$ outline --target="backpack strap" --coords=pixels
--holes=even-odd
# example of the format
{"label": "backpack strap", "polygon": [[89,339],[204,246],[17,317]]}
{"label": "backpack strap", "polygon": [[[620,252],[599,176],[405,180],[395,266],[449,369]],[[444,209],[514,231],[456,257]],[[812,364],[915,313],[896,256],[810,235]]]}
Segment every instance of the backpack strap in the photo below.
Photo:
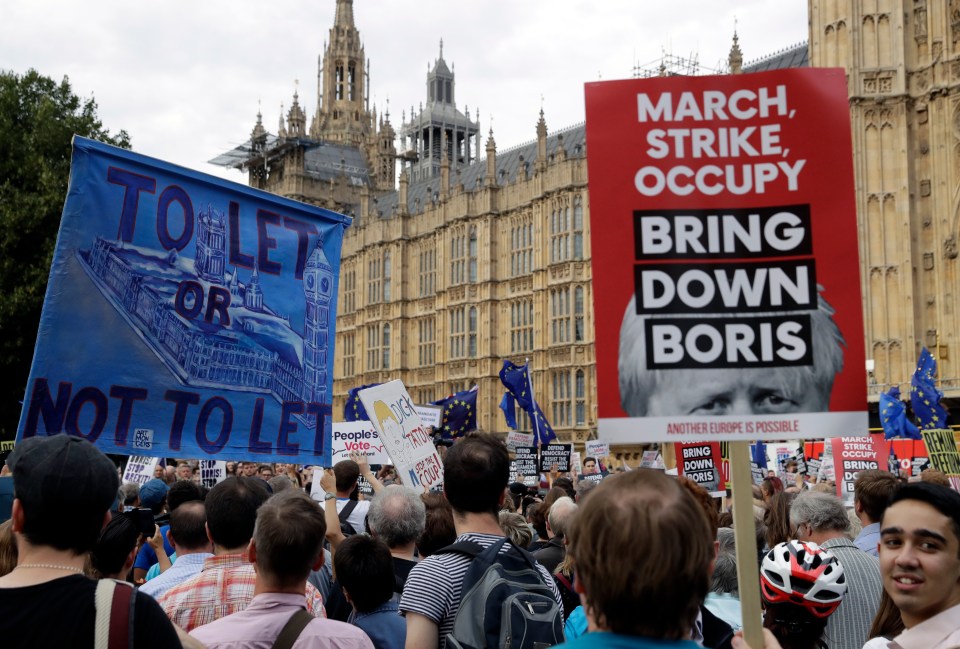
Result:
{"label": "backpack strap", "polygon": [[553,576],[566,588],[571,592],[575,592],[573,585],[569,579],[561,573],[557,571]]}
{"label": "backpack strap", "polygon": [[134,588],[128,584],[110,579],[102,579],[98,581],[95,596],[96,619],[95,624],[95,649],[127,649],[133,646],[133,635],[132,630],[134,598]]}
{"label": "backpack strap", "polygon": [[479,543],[472,541],[459,541],[444,547],[436,551],[435,554],[442,554],[457,553],[467,555],[472,559],[475,558],[485,550]]}
{"label": "backpack strap", "polygon": [[338,515],[338,518],[341,524],[341,525],[347,522],[347,519],[357,506],[359,502],[354,500],[349,500],[343,508]]}
{"label": "backpack strap", "polygon": [[302,608],[297,610],[289,619],[286,623],[272,646],[272,649],[291,649],[293,645],[309,622],[314,619],[312,615]]}

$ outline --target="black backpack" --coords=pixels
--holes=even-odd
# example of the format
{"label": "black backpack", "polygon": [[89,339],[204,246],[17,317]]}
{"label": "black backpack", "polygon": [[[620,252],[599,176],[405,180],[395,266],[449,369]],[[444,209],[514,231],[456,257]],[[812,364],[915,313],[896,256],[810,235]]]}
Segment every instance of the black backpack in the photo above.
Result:
{"label": "black backpack", "polygon": [[544,580],[532,555],[523,549],[512,546],[501,555],[501,548],[509,541],[505,538],[484,549],[480,544],[472,541],[462,541],[443,548],[437,553],[459,553],[471,557],[472,561],[464,577],[461,602],[451,633],[446,636],[446,647],[458,649],[478,649],[485,647],[539,649],[563,643],[563,615],[551,588]]}

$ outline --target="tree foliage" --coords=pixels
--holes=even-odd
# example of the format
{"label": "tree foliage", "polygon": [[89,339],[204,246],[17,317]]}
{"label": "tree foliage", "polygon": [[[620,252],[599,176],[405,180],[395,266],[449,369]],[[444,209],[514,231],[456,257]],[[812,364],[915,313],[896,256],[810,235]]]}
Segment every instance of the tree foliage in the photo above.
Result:
{"label": "tree foliage", "polygon": [[37,335],[39,320],[70,172],[71,140],[75,134],[129,149],[129,137],[124,130],[113,136],[103,126],[97,115],[97,105],[94,99],[81,99],[74,94],[66,77],[59,83],[32,70],[22,75],[0,69],[0,371],[4,378],[0,392],[0,439],[12,439],[17,426]]}

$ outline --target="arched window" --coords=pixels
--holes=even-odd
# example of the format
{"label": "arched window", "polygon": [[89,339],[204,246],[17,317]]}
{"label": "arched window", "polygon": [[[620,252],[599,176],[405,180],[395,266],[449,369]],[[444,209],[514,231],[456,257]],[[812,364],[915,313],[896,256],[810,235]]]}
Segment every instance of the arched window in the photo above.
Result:
{"label": "arched window", "polygon": [[583,370],[577,370],[575,376],[575,396],[576,400],[575,411],[575,415],[576,425],[581,426],[586,424],[585,393],[585,374]]}
{"label": "arched window", "polygon": [[578,195],[574,201],[573,230],[573,253],[574,259],[583,259],[584,252],[583,249],[584,245],[583,236],[583,215],[582,198]]}
{"label": "arched window", "polygon": [[383,301],[388,303],[391,299],[391,273],[392,267],[390,250],[384,252],[383,263]]}
{"label": "arched window", "polygon": [[390,368],[390,349],[391,327],[389,323],[383,324],[382,343],[382,369],[386,370]]}
{"label": "arched window", "polygon": [[477,281],[477,259],[478,249],[476,228],[471,228],[469,235],[468,262],[468,281],[472,283]]}
{"label": "arched window", "polygon": [[338,61],[335,65],[335,100],[341,100],[344,98],[344,70],[343,63]]}
{"label": "arched window", "polygon": [[348,66],[348,100],[353,101],[356,99],[356,76],[355,63],[351,61]]}
{"label": "arched window", "polygon": [[477,332],[478,328],[477,315],[477,308],[472,306],[469,310],[468,325],[469,325],[468,346],[468,356],[472,358],[477,356]]}
{"label": "arched window", "polygon": [[580,286],[575,287],[574,312],[574,338],[575,342],[582,342],[584,339],[584,288]]}

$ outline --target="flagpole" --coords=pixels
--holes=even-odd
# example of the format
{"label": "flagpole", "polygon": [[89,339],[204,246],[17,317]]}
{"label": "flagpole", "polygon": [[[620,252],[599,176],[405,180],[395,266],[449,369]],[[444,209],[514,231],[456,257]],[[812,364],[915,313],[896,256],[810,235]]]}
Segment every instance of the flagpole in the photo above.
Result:
{"label": "flagpole", "polygon": [[541,439],[536,413],[537,413],[537,405],[529,369],[530,360],[528,356],[525,360],[525,369],[527,376],[528,385],[530,386],[530,394],[532,406],[530,414],[532,421],[533,419],[534,432],[536,436],[537,445],[539,446]]}

